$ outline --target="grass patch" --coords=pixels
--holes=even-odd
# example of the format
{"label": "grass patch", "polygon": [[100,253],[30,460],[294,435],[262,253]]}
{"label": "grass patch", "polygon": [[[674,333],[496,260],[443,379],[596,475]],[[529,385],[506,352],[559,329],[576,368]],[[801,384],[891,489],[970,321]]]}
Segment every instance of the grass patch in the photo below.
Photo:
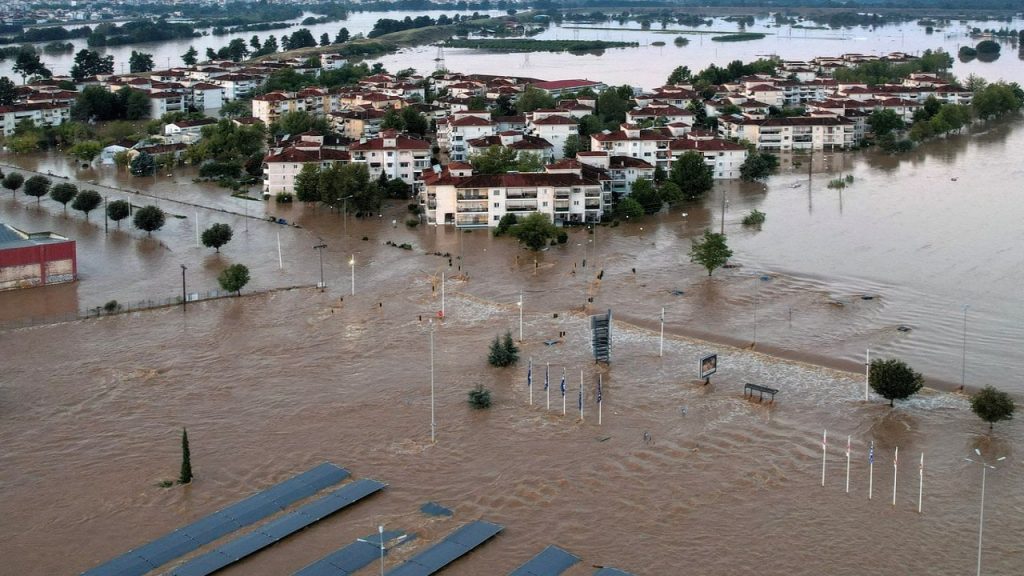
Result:
{"label": "grass patch", "polygon": [[615,48],[639,47],[639,43],[633,42],[620,42],[593,40],[546,40],[524,39],[452,39],[445,43],[447,47],[485,50],[497,52],[513,53],[520,52],[587,52]]}
{"label": "grass patch", "polygon": [[715,36],[711,38],[712,41],[719,42],[737,42],[757,40],[765,38],[767,34],[759,33],[737,33],[733,34],[729,34],[721,36]]}

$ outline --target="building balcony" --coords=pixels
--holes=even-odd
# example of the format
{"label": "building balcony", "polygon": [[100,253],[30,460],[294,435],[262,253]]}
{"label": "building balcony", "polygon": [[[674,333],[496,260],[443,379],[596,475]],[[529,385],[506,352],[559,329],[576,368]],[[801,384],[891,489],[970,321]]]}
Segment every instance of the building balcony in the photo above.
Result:
{"label": "building balcony", "polygon": [[465,194],[459,193],[461,194],[457,194],[457,200],[488,200],[487,194]]}
{"label": "building balcony", "polygon": [[589,200],[585,202],[585,208],[588,210],[597,209],[601,209],[602,203],[600,200],[592,201]]}
{"label": "building balcony", "polygon": [[457,215],[455,223],[458,227],[487,226],[488,224],[488,220],[486,216],[479,216]]}
{"label": "building balcony", "polygon": [[506,202],[506,211],[512,212],[535,211],[537,210],[537,201],[521,201],[519,202]]}
{"label": "building balcony", "polygon": [[568,211],[570,208],[570,200],[556,200],[554,203],[554,207],[556,211]]}
{"label": "building balcony", "polygon": [[519,191],[513,190],[509,190],[506,195],[507,198],[512,199],[537,199],[537,190],[523,190]]}
{"label": "building balcony", "polygon": [[464,212],[487,212],[488,210],[487,202],[459,202],[456,207],[456,211],[461,213]]}

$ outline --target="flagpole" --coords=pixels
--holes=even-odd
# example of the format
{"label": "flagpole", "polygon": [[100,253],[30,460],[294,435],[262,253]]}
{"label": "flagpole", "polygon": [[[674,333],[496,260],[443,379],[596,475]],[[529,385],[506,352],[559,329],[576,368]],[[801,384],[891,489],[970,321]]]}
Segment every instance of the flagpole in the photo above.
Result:
{"label": "flagpole", "polygon": [[869,401],[869,388],[870,356],[870,348],[867,348],[866,351],[865,374],[865,401]]}
{"label": "flagpole", "polygon": [[445,315],[445,272],[442,272],[441,285],[441,318],[444,319]]}
{"label": "flagpole", "polygon": [[823,448],[822,473],[821,484],[824,488],[825,484],[826,466],[827,431],[827,428],[823,433],[822,450]]}
{"label": "flagpole", "polygon": [[894,507],[896,504],[896,495],[897,479],[898,457],[898,445],[895,449],[894,458],[893,465],[894,463],[894,471],[893,494],[893,499],[892,503]]}
{"label": "flagpole", "polygon": [[563,418],[566,414],[566,392],[565,383],[566,371],[563,366],[563,374],[562,379],[560,385],[561,393],[563,401]]}
{"label": "flagpole", "polygon": [[280,237],[280,232],[277,232],[277,244],[279,260],[279,269],[283,269],[283,261],[281,248]]}
{"label": "flagpole", "polygon": [[532,356],[529,360],[528,377],[529,401],[529,405],[531,406],[533,405],[532,382]]}
{"label": "flagpole", "polygon": [[873,485],[873,441],[871,441],[869,460],[869,500],[872,499]]}
{"label": "flagpole", "polygon": [[666,308],[662,307],[661,312],[661,316],[660,320],[661,324],[660,342],[659,351],[659,357],[663,357],[664,332],[665,309]]}
{"label": "flagpole", "polygon": [[924,455],[922,451],[919,472],[919,495],[918,512],[921,513],[922,509],[923,485],[923,463]]}
{"label": "flagpole", "polygon": [[584,418],[583,399],[584,372],[581,368],[581,376],[579,392],[579,399],[578,397],[579,404],[580,418],[581,422]]}
{"label": "flagpole", "polygon": [[603,375],[599,374],[598,391],[598,399],[599,419],[598,424],[601,425],[602,421],[602,408],[603,404],[602,383],[602,376]]}
{"label": "flagpole", "polygon": [[851,450],[850,452],[851,444],[851,438],[852,437],[848,436],[846,455],[846,493],[849,493],[850,467],[850,462]]}
{"label": "flagpole", "polygon": [[546,364],[545,379],[546,405],[546,410],[550,410],[550,394],[548,374],[549,372],[549,363]]}

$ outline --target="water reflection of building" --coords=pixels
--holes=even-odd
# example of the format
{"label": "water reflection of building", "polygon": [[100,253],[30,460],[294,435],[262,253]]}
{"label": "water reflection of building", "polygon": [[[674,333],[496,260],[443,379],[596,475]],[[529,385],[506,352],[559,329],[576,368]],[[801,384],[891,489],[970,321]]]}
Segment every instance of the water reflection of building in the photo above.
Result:
{"label": "water reflection of building", "polygon": [[67,238],[50,232],[27,233],[5,224],[0,224],[0,290],[24,288],[75,281],[77,273],[76,242]]}

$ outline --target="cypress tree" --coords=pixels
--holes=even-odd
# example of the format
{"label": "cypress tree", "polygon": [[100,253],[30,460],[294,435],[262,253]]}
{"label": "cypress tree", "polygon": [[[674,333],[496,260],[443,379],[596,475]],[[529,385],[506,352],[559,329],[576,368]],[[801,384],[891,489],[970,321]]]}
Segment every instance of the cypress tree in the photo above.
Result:
{"label": "cypress tree", "polygon": [[179,484],[185,484],[190,483],[193,477],[190,460],[190,451],[187,430],[183,427],[182,442],[182,460],[179,478]]}

